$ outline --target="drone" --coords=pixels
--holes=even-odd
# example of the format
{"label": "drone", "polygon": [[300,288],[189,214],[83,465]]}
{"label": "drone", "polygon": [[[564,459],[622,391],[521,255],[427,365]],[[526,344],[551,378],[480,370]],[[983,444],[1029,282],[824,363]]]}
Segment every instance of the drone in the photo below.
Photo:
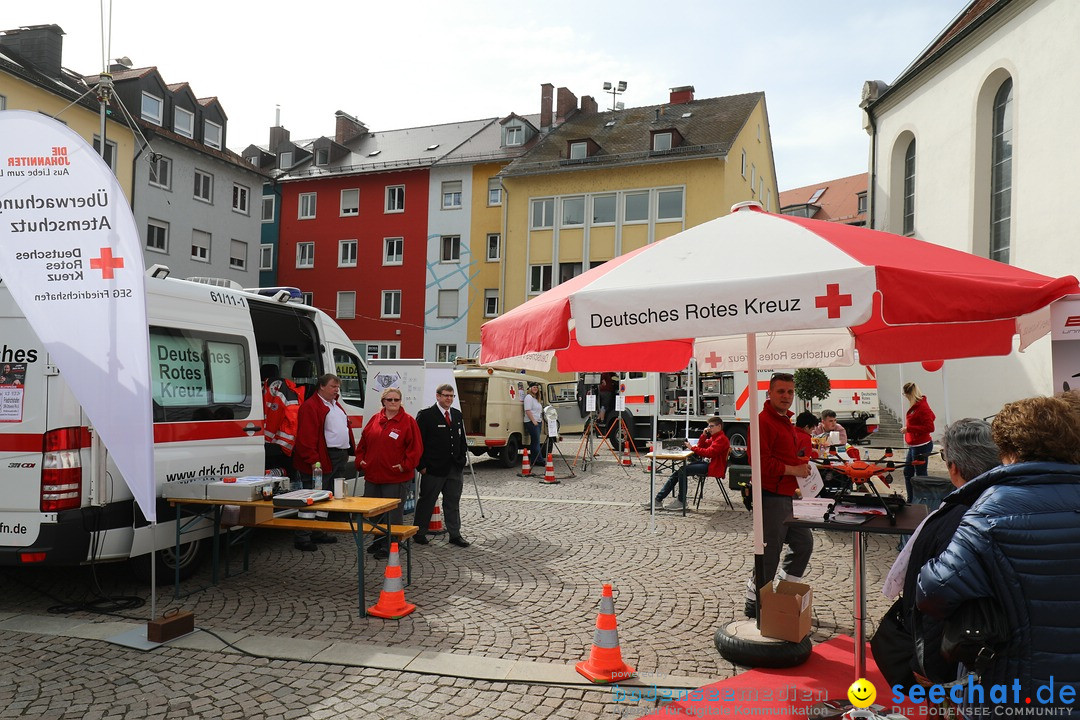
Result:
{"label": "drone", "polygon": [[[872,461],[842,458],[837,451],[837,446],[831,446],[825,457],[809,459],[820,468],[831,470],[845,477],[850,481],[835,495],[823,518],[828,523],[836,513],[840,504],[847,498],[857,503],[862,500],[874,499],[873,505],[880,505],[889,519],[890,525],[896,525],[895,508],[902,506],[903,502],[895,492],[891,496],[883,497],[871,480],[876,478],[882,481],[887,488],[892,488],[892,473],[897,469],[910,465],[925,465],[925,460],[919,460],[908,463],[896,463],[891,460],[893,453],[892,448],[885,448],[881,458]],[[857,486],[864,490],[863,493],[853,494],[853,489]],[[868,487],[870,494],[865,493]]]}

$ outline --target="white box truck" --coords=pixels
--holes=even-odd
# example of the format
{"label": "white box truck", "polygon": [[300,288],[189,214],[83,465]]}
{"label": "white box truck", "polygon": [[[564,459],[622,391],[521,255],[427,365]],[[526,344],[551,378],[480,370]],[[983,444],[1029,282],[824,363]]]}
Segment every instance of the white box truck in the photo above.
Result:
{"label": "white box truck", "polygon": [[163,483],[224,475],[261,475],[265,471],[261,366],[270,366],[313,393],[317,376],[332,371],[342,377],[341,395],[355,427],[362,426],[365,364],[346,334],[328,315],[314,308],[290,301],[286,290],[271,297],[231,287],[167,278],[146,277],[153,410],[155,478],[159,496],[155,537],[89,420],[6,287],[0,282],[0,505],[0,565],[70,565],[131,559],[138,574],[148,576],[150,552],[158,561],[158,577],[171,582],[176,564],[184,577],[195,570],[209,541],[210,527],[187,534],[178,555],[175,550],[175,510],[160,499]]}

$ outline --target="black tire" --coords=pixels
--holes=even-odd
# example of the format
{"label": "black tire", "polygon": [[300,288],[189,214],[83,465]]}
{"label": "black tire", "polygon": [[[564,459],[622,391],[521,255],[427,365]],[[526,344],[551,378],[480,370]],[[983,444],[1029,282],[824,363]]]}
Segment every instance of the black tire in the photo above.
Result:
{"label": "black tire", "polygon": [[521,461],[520,454],[520,444],[517,436],[515,435],[510,437],[500,453],[499,458],[503,467],[508,469],[520,466]]}
{"label": "black tire", "polygon": [[806,661],[812,652],[812,645],[809,635],[798,643],[764,637],[759,634],[755,620],[739,620],[720,627],[715,634],[715,644],[722,657],[736,664],[756,668],[784,668],[796,666]]}
{"label": "black tire", "polygon": [[176,576],[175,571],[178,561],[180,566],[180,580],[182,581],[192,576],[204,562],[206,553],[212,541],[212,538],[201,538],[180,545],[180,551],[178,556],[174,545],[153,553],[131,558],[130,563],[133,575],[142,582],[147,584],[151,583],[151,574],[150,557],[156,560],[156,580],[158,586],[174,584]]}
{"label": "black tire", "polygon": [[730,462],[737,464],[747,464],[747,460],[748,430],[747,426],[740,424],[726,425],[724,429],[731,445]]}

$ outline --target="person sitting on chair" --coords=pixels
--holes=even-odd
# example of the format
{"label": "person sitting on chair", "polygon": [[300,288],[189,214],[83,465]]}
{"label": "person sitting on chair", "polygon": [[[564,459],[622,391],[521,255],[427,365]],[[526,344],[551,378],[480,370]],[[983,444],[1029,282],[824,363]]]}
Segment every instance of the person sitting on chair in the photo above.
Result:
{"label": "person sitting on chair", "polygon": [[[687,490],[687,476],[692,475],[707,475],[711,477],[723,478],[726,474],[727,460],[730,449],[730,442],[724,433],[722,420],[717,416],[713,416],[708,419],[708,425],[696,444],[683,443],[696,456],[705,459],[688,463],[672,475],[655,498],[655,505],[659,506],[678,484],[679,490],[678,498],[663,507],[669,510],[681,511],[685,509]],[[651,509],[652,502],[645,506]]]}

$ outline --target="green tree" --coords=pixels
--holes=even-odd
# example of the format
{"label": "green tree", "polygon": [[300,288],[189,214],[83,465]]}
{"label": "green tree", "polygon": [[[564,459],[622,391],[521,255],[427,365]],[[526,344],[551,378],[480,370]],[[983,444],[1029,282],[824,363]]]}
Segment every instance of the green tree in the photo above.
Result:
{"label": "green tree", "polygon": [[813,410],[813,400],[823,400],[831,394],[831,383],[825,372],[819,368],[801,368],[794,372],[795,393],[804,400],[809,401],[811,413]]}

